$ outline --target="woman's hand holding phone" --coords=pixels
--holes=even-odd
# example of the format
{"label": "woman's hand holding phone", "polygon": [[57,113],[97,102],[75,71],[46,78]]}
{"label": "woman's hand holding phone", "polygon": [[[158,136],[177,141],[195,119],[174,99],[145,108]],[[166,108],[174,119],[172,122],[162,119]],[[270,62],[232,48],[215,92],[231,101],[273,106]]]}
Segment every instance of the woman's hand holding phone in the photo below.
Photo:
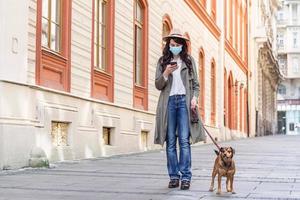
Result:
{"label": "woman's hand holding phone", "polygon": [[169,73],[170,74],[178,68],[177,62],[173,61],[168,64],[167,65],[165,70],[163,74],[164,74],[165,77],[168,77]]}

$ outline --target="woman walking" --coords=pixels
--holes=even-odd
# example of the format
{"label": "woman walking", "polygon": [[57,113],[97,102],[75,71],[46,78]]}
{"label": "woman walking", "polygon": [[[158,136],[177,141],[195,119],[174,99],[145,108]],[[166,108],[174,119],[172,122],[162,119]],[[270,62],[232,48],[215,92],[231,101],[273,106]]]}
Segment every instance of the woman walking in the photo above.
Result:
{"label": "woman walking", "polygon": [[[160,92],[156,113],[155,144],[159,144],[163,145],[166,140],[167,167],[170,179],[168,187],[173,188],[179,187],[179,183],[181,179],[181,189],[186,190],[190,188],[190,183],[192,175],[191,170],[191,157],[190,138],[193,143],[205,140],[205,134],[203,130],[201,120],[194,119],[191,119],[191,114],[196,112],[198,117],[197,101],[199,93],[199,85],[195,62],[193,58],[187,53],[187,43],[188,39],[177,29],[173,29],[169,35],[163,38],[166,42],[162,56],[158,61],[156,70],[155,85]],[[179,159],[178,159],[176,147],[177,139],[178,138],[179,145]]]}

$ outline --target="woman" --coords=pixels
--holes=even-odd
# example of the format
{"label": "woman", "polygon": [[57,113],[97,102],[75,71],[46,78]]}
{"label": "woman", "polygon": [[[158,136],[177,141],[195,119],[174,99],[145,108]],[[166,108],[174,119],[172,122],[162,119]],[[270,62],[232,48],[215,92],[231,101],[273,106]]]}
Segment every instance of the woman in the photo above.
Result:
{"label": "woman", "polygon": [[[187,53],[187,43],[188,39],[181,34],[180,30],[174,29],[171,34],[165,37],[166,44],[163,51],[163,56],[159,59],[156,70],[155,86],[160,92],[161,90],[156,112],[156,126],[154,143],[163,145],[166,140],[167,167],[170,179],[168,187],[173,188],[179,187],[179,180],[181,180],[181,189],[185,190],[189,189],[192,175],[191,170],[191,159],[190,136],[193,143],[201,141],[205,139],[205,135],[203,131],[201,120],[192,123],[190,117],[190,109],[196,109],[199,92],[199,86],[195,62],[193,58]],[[177,136],[178,138],[180,150],[178,159],[176,148]]]}

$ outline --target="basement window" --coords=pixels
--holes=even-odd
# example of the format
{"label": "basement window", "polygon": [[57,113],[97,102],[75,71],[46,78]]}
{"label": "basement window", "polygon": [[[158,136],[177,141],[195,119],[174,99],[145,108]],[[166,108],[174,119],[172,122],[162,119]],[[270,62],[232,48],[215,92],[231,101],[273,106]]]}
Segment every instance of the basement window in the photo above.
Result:
{"label": "basement window", "polygon": [[69,123],[61,122],[54,122],[53,120],[52,125],[51,135],[52,139],[52,144],[56,146],[68,146],[68,131]]}
{"label": "basement window", "polygon": [[103,127],[103,140],[105,145],[111,145],[111,128]]}
{"label": "basement window", "polygon": [[146,151],[148,147],[148,132],[144,131],[142,131],[141,134],[141,145],[143,150]]}

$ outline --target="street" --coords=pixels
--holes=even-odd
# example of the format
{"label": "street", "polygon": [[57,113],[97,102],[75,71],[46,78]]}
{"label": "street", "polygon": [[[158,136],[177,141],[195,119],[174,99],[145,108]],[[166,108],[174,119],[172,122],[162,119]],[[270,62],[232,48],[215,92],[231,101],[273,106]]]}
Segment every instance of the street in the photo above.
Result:
{"label": "street", "polygon": [[[193,175],[190,191],[182,191],[178,188],[172,189],[167,189],[168,181],[165,150],[142,153],[86,160],[62,162],[53,164],[50,169],[32,169],[8,170],[0,172],[0,200],[8,199],[53,200],[57,199],[84,200],[92,199],[103,200],[114,200],[118,199],[127,200],[174,200],[223,199],[300,199],[300,136],[281,136],[269,136],[231,141],[220,143],[221,146],[232,146],[236,152],[234,158],[237,170],[235,175],[234,186],[236,194],[230,194],[226,192],[225,183],[225,178],[222,179],[222,195],[216,195],[216,189],[213,193],[208,191],[211,179],[211,173],[215,157],[213,144],[196,145],[192,147],[192,169]],[[215,179],[215,188],[218,183]]]}

